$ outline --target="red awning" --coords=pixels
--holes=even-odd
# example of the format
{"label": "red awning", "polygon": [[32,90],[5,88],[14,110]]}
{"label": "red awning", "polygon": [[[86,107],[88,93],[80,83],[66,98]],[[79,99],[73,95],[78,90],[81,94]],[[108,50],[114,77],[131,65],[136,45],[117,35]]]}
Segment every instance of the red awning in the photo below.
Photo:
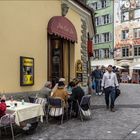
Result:
{"label": "red awning", "polygon": [[72,21],[69,21],[66,17],[60,16],[55,16],[51,18],[48,24],[48,33],[50,34],[54,34],[60,36],[65,39],[69,40],[73,42],[77,42],[77,35],[76,30],[74,26],[71,22]]}

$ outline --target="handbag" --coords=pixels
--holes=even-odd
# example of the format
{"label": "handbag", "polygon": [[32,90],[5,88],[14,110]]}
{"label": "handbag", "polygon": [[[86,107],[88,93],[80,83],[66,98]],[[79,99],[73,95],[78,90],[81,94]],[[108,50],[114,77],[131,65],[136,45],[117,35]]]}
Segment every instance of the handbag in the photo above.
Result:
{"label": "handbag", "polygon": [[116,99],[119,95],[120,97],[121,92],[120,89],[116,88]]}

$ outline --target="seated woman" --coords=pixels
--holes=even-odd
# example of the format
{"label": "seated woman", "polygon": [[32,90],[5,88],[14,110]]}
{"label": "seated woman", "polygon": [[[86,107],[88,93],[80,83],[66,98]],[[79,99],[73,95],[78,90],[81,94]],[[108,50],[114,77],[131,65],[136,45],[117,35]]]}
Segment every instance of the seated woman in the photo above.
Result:
{"label": "seated woman", "polygon": [[6,98],[7,97],[3,96],[2,97],[0,100],[0,118],[6,114],[6,103],[5,102]]}
{"label": "seated woman", "polygon": [[65,107],[67,105],[68,95],[67,91],[65,90],[65,86],[64,82],[60,81],[59,80],[57,88],[54,92],[52,96],[53,97],[59,97],[64,100],[64,101],[65,105],[64,103]]}
{"label": "seated woman", "polygon": [[83,90],[79,85],[79,81],[76,77],[75,79],[73,79],[72,89],[72,93],[70,97],[70,101],[74,102],[73,103],[73,104],[72,108],[75,113],[76,113],[75,117],[79,116],[78,115],[78,109],[77,100],[80,104],[82,98],[85,94]]}

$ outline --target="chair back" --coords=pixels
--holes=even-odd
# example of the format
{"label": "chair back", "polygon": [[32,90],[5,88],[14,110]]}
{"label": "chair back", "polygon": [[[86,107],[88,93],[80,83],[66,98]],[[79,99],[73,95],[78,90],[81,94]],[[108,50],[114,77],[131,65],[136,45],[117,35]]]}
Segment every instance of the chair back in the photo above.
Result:
{"label": "chair back", "polygon": [[80,106],[89,105],[90,105],[90,103],[91,95],[85,95],[84,97],[83,95],[81,102],[80,101]]}
{"label": "chair back", "polygon": [[55,108],[59,108],[63,107],[64,102],[61,98],[55,97],[49,97],[48,100],[48,105],[54,107]]}
{"label": "chair back", "polygon": [[4,126],[9,125],[12,123],[14,123],[14,116],[9,114],[7,114],[5,115],[0,118],[0,124]]}
{"label": "chair back", "polygon": [[28,96],[29,102],[31,103],[35,103],[36,99],[35,97]]}

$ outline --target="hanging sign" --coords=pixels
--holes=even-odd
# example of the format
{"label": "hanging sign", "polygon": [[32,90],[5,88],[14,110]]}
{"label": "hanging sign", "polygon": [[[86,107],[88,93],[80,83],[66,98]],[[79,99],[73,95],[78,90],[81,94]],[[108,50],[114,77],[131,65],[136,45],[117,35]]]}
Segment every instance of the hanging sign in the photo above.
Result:
{"label": "hanging sign", "polygon": [[34,58],[26,57],[22,57],[21,55],[20,60],[20,86],[29,86],[34,85]]}

